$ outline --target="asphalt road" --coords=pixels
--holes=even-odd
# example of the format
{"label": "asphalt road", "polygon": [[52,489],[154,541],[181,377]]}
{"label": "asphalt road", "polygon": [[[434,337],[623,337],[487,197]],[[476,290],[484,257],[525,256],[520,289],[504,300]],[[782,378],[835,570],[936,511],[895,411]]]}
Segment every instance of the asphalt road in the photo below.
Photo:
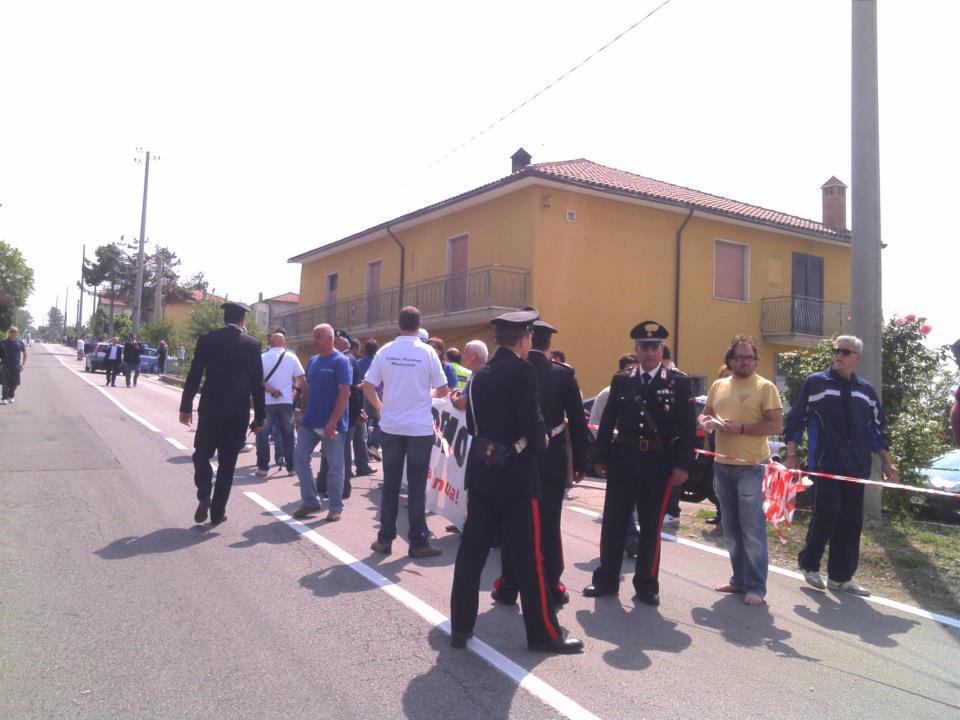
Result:
{"label": "asphalt road", "polygon": [[[559,618],[572,635],[585,639],[586,651],[580,656],[548,656],[527,651],[519,611],[482,600],[476,639],[468,651],[453,651],[444,632],[457,540],[440,517],[428,518],[444,555],[426,560],[411,560],[401,539],[387,558],[370,552],[378,500],[377,477],[356,479],[341,522],[328,525],[320,517],[304,526],[287,518],[300,499],[293,476],[254,477],[254,454],[242,454],[225,524],[213,530],[192,523],[195,500],[190,461],[191,432],[177,423],[178,390],[144,379],[136,389],[102,388],[103,374],[85,375],[66,348],[32,347],[16,405],[0,408],[0,505],[0,718],[416,718],[420,719],[596,717],[603,718],[960,718],[960,629],[891,606],[807,588],[792,577],[771,573],[767,606],[752,609],[711,589],[728,574],[727,560],[693,546],[668,542],[663,545],[661,608],[633,604],[627,579],[618,598],[587,599],[575,591]],[[584,491],[565,511],[566,582],[573,591],[586,585],[598,554],[599,524]],[[486,588],[499,571],[498,556],[493,552],[485,575]]]}

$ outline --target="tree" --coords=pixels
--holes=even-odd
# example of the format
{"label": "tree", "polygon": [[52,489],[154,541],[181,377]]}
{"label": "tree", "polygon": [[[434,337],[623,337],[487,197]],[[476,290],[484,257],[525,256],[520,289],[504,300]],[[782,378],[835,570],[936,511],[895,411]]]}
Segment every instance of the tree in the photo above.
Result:
{"label": "tree", "polygon": [[59,337],[63,330],[63,325],[64,319],[62,311],[55,306],[52,306],[47,313],[49,332],[53,333],[54,337]]}
{"label": "tree", "polygon": [[31,314],[27,310],[20,308],[15,311],[13,324],[17,326],[20,330],[23,333],[34,328],[34,321]]}
{"label": "tree", "polygon": [[[908,315],[891,319],[884,325],[882,333],[882,403],[886,416],[891,445],[890,453],[901,474],[902,481],[907,484],[920,484],[920,468],[928,467],[931,461],[950,448],[949,414],[952,400],[952,390],[957,384],[957,373],[948,368],[947,359],[950,354],[947,346],[930,349],[923,342],[930,329],[924,318]],[[787,384],[786,398],[790,403],[795,398],[806,375],[830,366],[832,359],[832,340],[827,340],[806,350],[782,354],[779,363]],[[884,490],[884,508],[902,511],[909,500],[902,491]]]}
{"label": "tree", "polygon": [[161,319],[141,327],[141,335],[152,347],[157,347],[161,340],[167,341],[168,347],[176,348],[180,343],[182,334],[177,324],[169,319]]}
{"label": "tree", "polygon": [[114,313],[115,301],[127,295],[123,295],[123,288],[131,285],[136,281],[131,278],[131,273],[135,274],[135,265],[117,242],[97,247],[95,252],[96,262],[88,261],[83,270],[83,279],[85,284],[97,287],[104,284],[109,286],[106,293],[100,292],[100,295],[106,294],[110,301],[109,308],[107,334],[111,335],[115,334],[114,321]]}
{"label": "tree", "polygon": [[16,248],[0,240],[0,328],[7,328],[13,321],[15,312],[24,306],[34,287],[34,274],[32,269],[28,266],[21,252]]}

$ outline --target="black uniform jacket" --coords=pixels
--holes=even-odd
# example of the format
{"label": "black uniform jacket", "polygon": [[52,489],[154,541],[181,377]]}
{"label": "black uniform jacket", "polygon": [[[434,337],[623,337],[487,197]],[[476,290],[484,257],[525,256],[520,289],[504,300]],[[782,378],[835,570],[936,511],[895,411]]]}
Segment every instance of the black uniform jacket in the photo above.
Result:
{"label": "black uniform jacket", "polygon": [[[642,384],[640,368],[636,368],[618,373],[611,380],[608,401],[601,418],[595,451],[595,463],[609,463],[612,447],[615,443],[614,430],[631,437],[666,442],[672,466],[689,470],[693,465],[696,424],[690,381],[687,375],[678,370],[661,368],[645,389]],[[642,412],[645,403],[647,413]]]}
{"label": "black uniform jacket", "polygon": [[[581,393],[573,369],[550,359],[541,351],[531,350],[526,360],[535,367],[538,376],[541,412],[548,432],[562,425],[565,416],[569,421],[569,428],[572,446],[573,466],[576,471],[587,472],[587,424],[583,410]],[[560,433],[550,438],[546,453],[540,463],[541,478],[566,478],[567,462],[564,434]]]}
{"label": "black uniform jacket", "polygon": [[192,402],[200,386],[201,378],[205,374],[199,407],[200,421],[209,422],[246,425],[252,397],[254,409],[254,421],[258,424],[265,419],[264,384],[259,341],[246,334],[237,325],[227,325],[216,330],[210,331],[200,336],[182,394],[180,412],[192,412]]}
{"label": "black uniform jacket", "polygon": [[116,345],[107,345],[104,352],[104,357],[103,359],[104,363],[110,362],[110,356],[112,348],[116,347],[118,350],[116,358],[116,362],[122,362],[124,359],[124,345],[119,343]]}
{"label": "black uniform jacket", "polygon": [[537,373],[533,366],[510,350],[500,347],[489,362],[480,368],[471,376],[468,412],[468,428],[472,434],[512,445],[522,437],[527,439],[527,446],[518,454],[511,457],[504,468],[496,469],[474,460],[472,454],[468,461],[465,483],[470,492],[503,494],[521,496],[535,496],[539,494],[539,480],[538,459],[545,449],[545,426],[539,409]]}

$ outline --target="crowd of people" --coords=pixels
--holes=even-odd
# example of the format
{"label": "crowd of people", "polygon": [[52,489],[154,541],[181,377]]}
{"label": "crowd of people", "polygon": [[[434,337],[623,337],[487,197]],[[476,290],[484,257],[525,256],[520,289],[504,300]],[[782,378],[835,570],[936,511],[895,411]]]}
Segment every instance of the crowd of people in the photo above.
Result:
{"label": "crowd of people", "polygon": [[[426,525],[426,486],[435,433],[432,400],[445,397],[466,413],[471,446],[466,466],[467,511],[456,559],[451,597],[451,643],[455,648],[467,645],[477,616],[480,577],[491,547],[501,547],[501,572],[490,593],[496,603],[521,603],[529,648],[568,654],[581,650],[583,641],[563,636],[555,614],[570,598],[562,579],[561,509],[567,484],[591,472],[606,480],[599,562],[583,595],[594,598],[618,593],[624,551],[635,559],[632,582],[638,602],[660,605],[661,531],[693,464],[696,429],[709,433],[715,450],[714,487],[732,570],[716,591],[741,594],[748,607],[765,603],[767,576],[766,518],[763,509],[763,480],[770,459],[769,436],[783,433],[787,442],[786,467],[798,468],[798,448],[805,434],[808,439],[806,469],[823,474],[869,477],[872,452],[879,453],[887,479],[899,479],[890,459],[883,412],[871,385],[854,373],[863,344],[851,335],[835,339],[831,367],[807,377],[786,419],[777,386],[756,372],[760,351],[751,337],[737,334],[726,348],[721,376],[711,385],[702,412],[697,416],[690,378],[669,361],[668,330],[655,321],[642,321],[629,332],[635,352],[622,355],[609,387],[596,397],[588,428],[575,371],[549,349],[556,329],[531,308],[504,314],[493,321],[497,349],[491,358],[482,340],[469,341],[461,351],[426,333],[415,306],[400,310],[397,338],[381,347],[373,340],[362,343],[324,323],[312,329],[314,354],[305,365],[287,347],[283,328],[273,328],[266,352],[244,330],[246,305],[224,303],[225,326],[200,337],[182,396],[180,422],[192,424],[193,400],[203,381],[193,459],[198,503],[195,522],[223,523],[237,458],[248,429],[257,433],[257,475],[268,476],[272,449],[278,468],[298,477],[301,502],[291,515],[300,520],[319,514],[327,498],[327,523],[341,520],[351,475],[372,475],[371,459],[382,460],[379,527],[370,549],[384,555],[394,552],[402,481],[407,484],[407,553],[416,559],[440,555]],[[818,476],[814,481],[814,507],[806,543],[797,560],[806,581],[815,588],[869,595],[856,581],[864,485]],[[597,433],[592,468],[587,465],[588,432]],[[819,566],[829,544],[826,581]],[[315,474],[312,460],[319,445],[321,466]],[[216,453],[216,482],[210,460]]]}

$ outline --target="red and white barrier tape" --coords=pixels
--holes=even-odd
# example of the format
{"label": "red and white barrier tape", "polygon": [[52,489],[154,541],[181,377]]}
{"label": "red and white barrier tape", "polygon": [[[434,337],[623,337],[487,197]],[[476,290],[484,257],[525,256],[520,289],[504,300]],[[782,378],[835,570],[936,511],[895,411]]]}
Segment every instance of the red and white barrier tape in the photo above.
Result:
{"label": "red and white barrier tape", "polygon": [[[874,485],[899,490],[951,497],[960,498],[960,493],[915,486],[852,477],[832,474],[814,472],[804,470],[784,468],[787,473],[803,476],[815,476],[867,485]],[[721,459],[729,460],[744,464],[757,464],[736,457],[698,449],[696,453]]]}

